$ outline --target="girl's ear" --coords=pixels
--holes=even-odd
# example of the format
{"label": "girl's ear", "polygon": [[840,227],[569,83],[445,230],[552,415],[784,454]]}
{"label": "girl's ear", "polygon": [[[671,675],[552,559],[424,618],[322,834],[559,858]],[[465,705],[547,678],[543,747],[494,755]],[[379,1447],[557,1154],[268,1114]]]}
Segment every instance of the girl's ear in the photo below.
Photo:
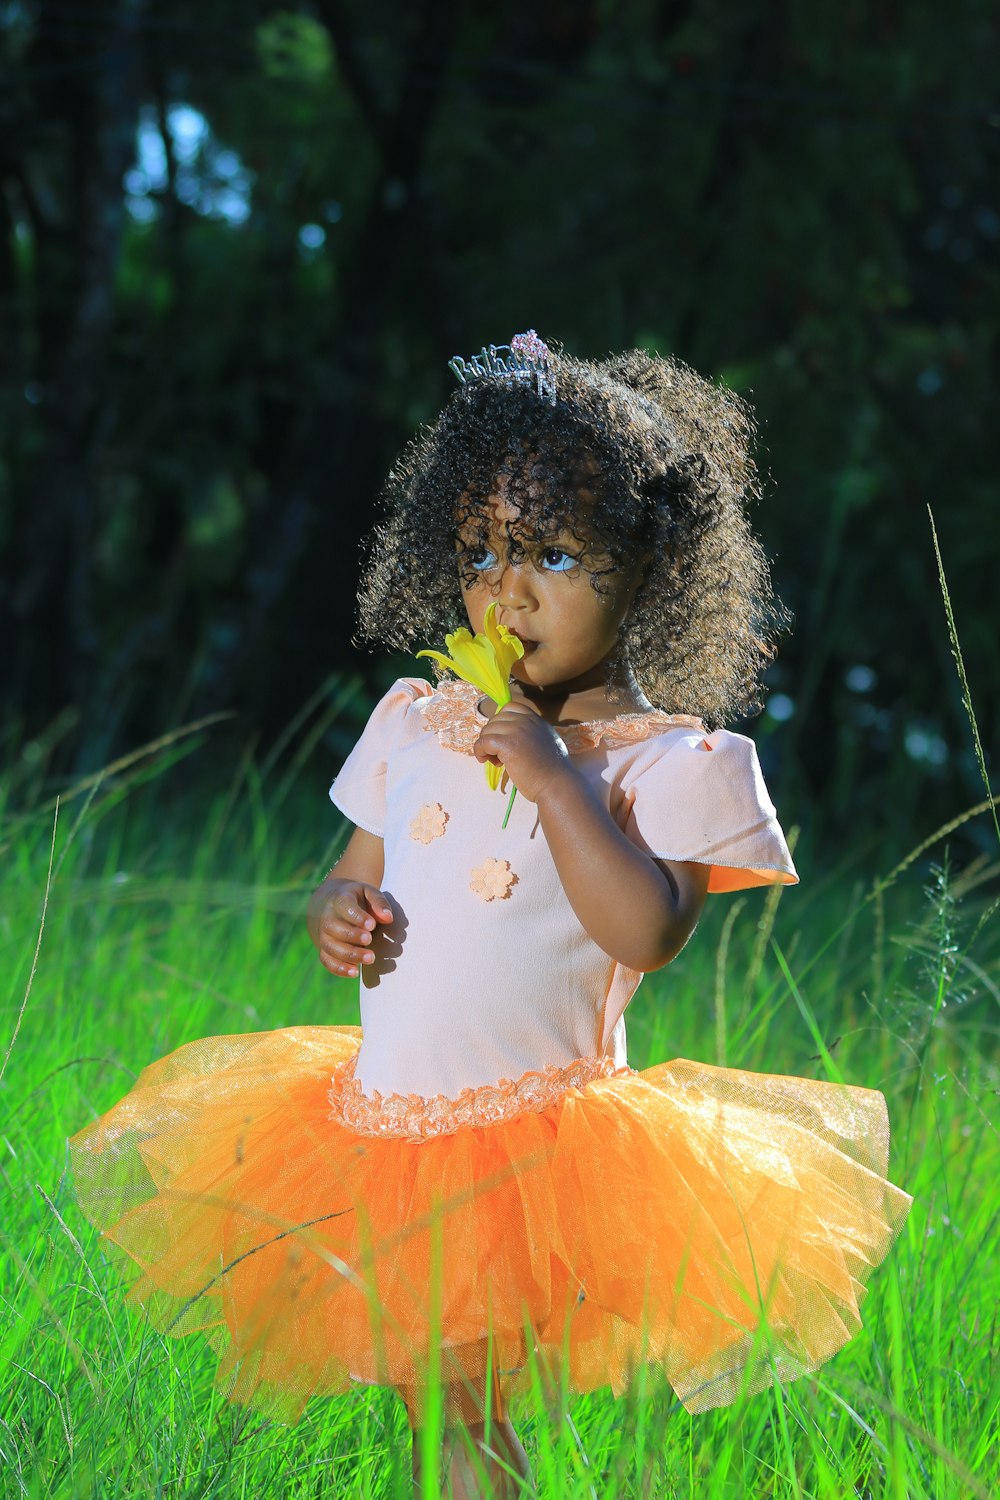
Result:
{"label": "girl's ear", "polygon": [[637,596],[641,593],[648,578],[653,558],[652,551],[643,551],[635,559],[629,571],[628,582],[618,599],[624,598],[624,608],[619,631],[634,607]]}
{"label": "girl's ear", "polygon": [[641,600],[652,571],[654,557],[651,548],[640,548],[627,565],[623,564],[619,569],[616,592],[619,610],[618,637],[624,646],[624,637],[629,631],[630,618]]}

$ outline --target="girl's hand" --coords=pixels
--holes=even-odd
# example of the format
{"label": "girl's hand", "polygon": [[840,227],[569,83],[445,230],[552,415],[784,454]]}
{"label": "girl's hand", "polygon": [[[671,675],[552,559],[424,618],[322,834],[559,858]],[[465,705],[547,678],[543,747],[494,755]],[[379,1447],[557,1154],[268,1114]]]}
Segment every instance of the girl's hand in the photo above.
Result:
{"label": "girl's hand", "polygon": [[376,887],[363,882],[332,877],[314,895],[315,905],[310,929],[324,967],[333,974],[357,977],[361,964],[373,962],[372,937],[377,923],[390,924],[395,916],[389,899]]}
{"label": "girl's hand", "polygon": [[532,705],[513,701],[498,711],[482,731],[474,747],[474,754],[479,761],[504,767],[521,795],[536,804],[547,790],[571,769],[567,750],[561,738]]}

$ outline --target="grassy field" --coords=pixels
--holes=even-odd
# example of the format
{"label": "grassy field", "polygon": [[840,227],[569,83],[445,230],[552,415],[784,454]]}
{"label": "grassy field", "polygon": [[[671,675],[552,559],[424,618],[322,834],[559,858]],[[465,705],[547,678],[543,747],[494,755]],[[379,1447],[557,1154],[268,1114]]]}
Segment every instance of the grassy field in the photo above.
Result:
{"label": "grassy field", "polygon": [[[74,1204],[65,1139],[120,1098],[143,1065],[195,1037],[294,1025],[357,1022],[356,982],[332,980],[316,961],[301,918],[305,894],[336,856],[337,818],[274,773],[262,779],[248,759],[226,793],[192,808],[182,795],[212,742],[178,741],[66,799],[59,808],[15,785],[0,831],[2,982],[2,1393],[0,1403],[1,1486],[6,1497],[281,1497],[409,1495],[409,1435],[401,1402],[380,1389],[314,1402],[294,1429],[268,1423],[226,1404],[213,1389],[214,1358],[199,1337],[163,1340],[120,1301],[118,1276]],[[649,1378],[618,1402],[609,1393],[520,1399],[511,1409],[544,1496],[989,1496],[999,1492],[997,1314],[1000,1291],[1000,1142],[997,1127],[1000,924],[996,913],[997,859],[940,838],[891,880],[800,852],[800,888],[711,898],[699,931],[674,965],[645,981],[628,1012],[630,1060],[637,1068],[674,1056],[813,1077],[841,1076],[886,1093],[893,1133],[890,1175],[916,1199],[897,1247],[872,1281],[863,1332],[818,1375],[707,1416],[688,1417],[662,1379]]]}

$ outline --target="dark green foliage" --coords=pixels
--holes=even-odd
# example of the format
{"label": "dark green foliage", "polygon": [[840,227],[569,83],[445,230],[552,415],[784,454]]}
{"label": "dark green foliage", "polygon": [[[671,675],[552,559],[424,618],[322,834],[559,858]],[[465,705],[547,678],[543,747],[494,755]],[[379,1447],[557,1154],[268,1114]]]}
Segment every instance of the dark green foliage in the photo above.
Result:
{"label": "dark green foliage", "polygon": [[862,827],[899,845],[983,796],[962,698],[950,661],[926,510],[932,505],[984,746],[1000,744],[1000,661],[995,602],[997,426],[991,419],[1000,281],[995,8],[977,0],[941,7],[540,4],[476,7],[435,0],[365,6],[356,1],[16,0],[0,9],[0,616],[5,720],[28,742],[69,707],[79,716],[54,765],[88,767],[195,714],[230,707],[272,739],[332,669],[362,670],[373,690],[400,667],[352,651],[359,544],[392,458],[451,393],[447,359],[533,325],[588,359],[635,345],[676,355],[752,400],[763,437],[757,460],[769,480],[753,517],[796,625],[767,681],[796,707],[770,748],[776,714],[755,722],[766,765],[818,844]]}

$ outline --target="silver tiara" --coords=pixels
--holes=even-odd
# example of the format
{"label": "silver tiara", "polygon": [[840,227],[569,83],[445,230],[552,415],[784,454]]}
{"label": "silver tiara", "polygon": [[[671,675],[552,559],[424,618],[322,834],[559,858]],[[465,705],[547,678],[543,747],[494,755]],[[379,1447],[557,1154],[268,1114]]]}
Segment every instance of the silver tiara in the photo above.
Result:
{"label": "silver tiara", "polygon": [[463,384],[485,378],[535,381],[538,396],[556,405],[556,386],[550,351],[532,328],[525,333],[513,336],[509,345],[488,345],[468,360],[457,356],[449,360],[449,367]]}

